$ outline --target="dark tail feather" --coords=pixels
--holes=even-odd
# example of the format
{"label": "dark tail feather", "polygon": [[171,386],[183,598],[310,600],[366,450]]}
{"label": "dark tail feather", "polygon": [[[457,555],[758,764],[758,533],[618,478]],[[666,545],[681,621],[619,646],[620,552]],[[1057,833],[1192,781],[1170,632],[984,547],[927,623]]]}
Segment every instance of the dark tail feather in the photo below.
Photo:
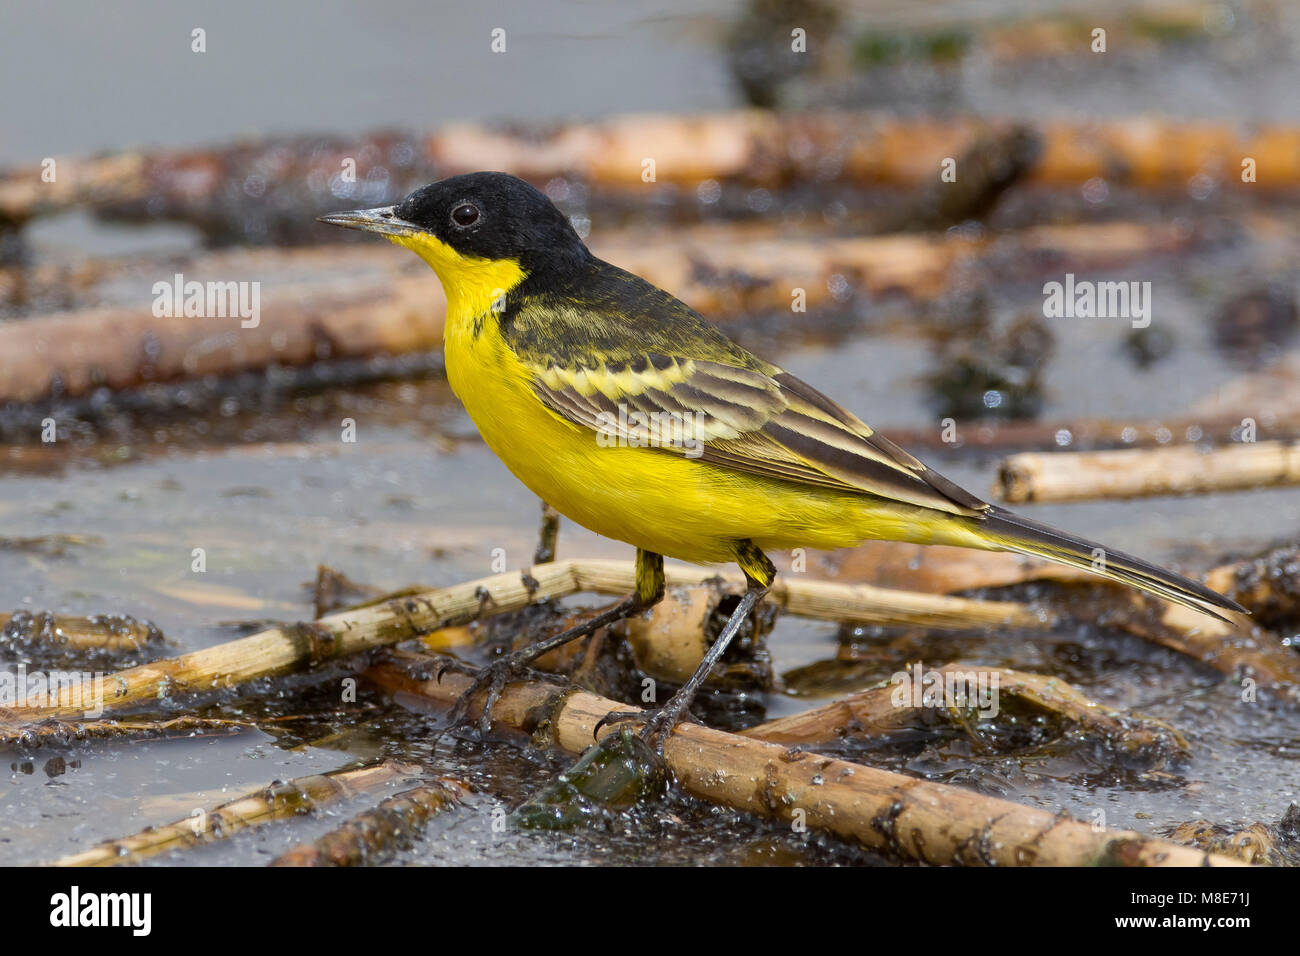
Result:
{"label": "dark tail feather", "polygon": [[1002,549],[1039,557],[1092,572],[1109,579],[1124,583],[1230,623],[1227,619],[1205,606],[1249,614],[1243,607],[1201,584],[1130,555],[1110,549],[992,505],[985,517],[977,520],[982,531],[989,536],[990,543]]}

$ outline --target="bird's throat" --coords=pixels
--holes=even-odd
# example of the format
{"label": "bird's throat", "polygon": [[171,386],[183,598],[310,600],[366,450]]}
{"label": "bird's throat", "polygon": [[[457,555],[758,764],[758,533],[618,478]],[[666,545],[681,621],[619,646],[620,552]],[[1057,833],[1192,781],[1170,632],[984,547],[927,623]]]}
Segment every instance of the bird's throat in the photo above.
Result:
{"label": "bird's throat", "polygon": [[447,244],[430,235],[411,236],[389,236],[390,240],[413,251],[431,266],[440,279],[447,301],[446,336],[465,331],[470,326],[481,327],[481,319],[487,315],[504,311],[508,294],[522,282],[526,274],[516,259],[490,260],[463,255]]}

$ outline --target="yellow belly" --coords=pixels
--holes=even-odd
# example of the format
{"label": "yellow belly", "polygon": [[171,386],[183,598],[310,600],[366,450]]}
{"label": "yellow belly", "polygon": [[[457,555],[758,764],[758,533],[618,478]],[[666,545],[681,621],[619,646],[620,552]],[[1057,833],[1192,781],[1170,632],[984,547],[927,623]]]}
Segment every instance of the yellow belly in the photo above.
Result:
{"label": "yellow belly", "polygon": [[447,330],[446,363],[449,382],[489,447],[528,488],[570,519],[599,534],[672,557],[704,564],[731,561],[736,542],[748,538],[764,550],[849,547],[871,538],[981,545],[942,513],[874,498],[746,475],[655,448],[602,447],[593,431],[566,421],[542,405],[529,386],[530,375],[506,345],[494,323],[488,321],[476,338],[463,325]]}

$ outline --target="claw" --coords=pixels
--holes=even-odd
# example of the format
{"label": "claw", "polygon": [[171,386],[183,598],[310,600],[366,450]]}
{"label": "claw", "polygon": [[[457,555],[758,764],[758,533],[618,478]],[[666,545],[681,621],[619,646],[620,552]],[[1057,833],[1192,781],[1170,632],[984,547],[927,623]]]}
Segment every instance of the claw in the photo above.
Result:
{"label": "claw", "polygon": [[610,711],[599,720],[593,729],[593,740],[604,726],[634,721],[643,725],[637,736],[662,759],[665,742],[677,725],[690,717],[689,711],[675,697],[664,706],[652,712],[640,711]]}
{"label": "claw", "polygon": [[491,730],[492,712],[502,693],[510,677],[518,670],[512,661],[499,662],[503,665],[493,674],[483,701],[483,707],[478,722],[478,727],[481,739],[486,739]]}
{"label": "claw", "polygon": [[[449,715],[446,723],[438,734],[462,728],[471,723],[476,725],[480,739],[486,739],[491,730],[492,720],[492,710],[510,679],[521,669],[519,664],[507,658],[495,661],[480,670],[466,691],[461,694]],[[477,721],[468,721],[470,705],[485,692],[483,708]]]}
{"label": "claw", "polygon": [[599,731],[606,726],[628,721],[646,722],[647,714],[643,711],[610,711],[599,720],[593,729],[593,739],[597,738]]}

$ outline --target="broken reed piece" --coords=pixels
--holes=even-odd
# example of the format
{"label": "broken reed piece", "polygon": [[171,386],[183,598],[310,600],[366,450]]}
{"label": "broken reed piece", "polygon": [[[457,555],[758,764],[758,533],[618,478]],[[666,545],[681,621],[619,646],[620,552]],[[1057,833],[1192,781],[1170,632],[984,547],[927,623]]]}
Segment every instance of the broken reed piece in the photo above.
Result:
{"label": "broken reed piece", "polygon": [[1195,446],[1086,452],[1024,453],[1009,456],[1000,463],[994,492],[1008,503],[1081,501],[1096,499],[1121,499],[1191,493],[1206,493],[1300,484],[1300,442],[1268,441],[1203,449]]}
{"label": "broken reed piece", "polygon": [[443,778],[386,798],[376,807],[361,813],[316,840],[296,846],[277,857],[270,865],[274,867],[323,867],[368,865],[374,863],[380,855],[415,838],[424,824],[434,816],[459,806],[470,792],[466,784],[451,778]]}
{"label": "broken reed piece", "polygon": [[1206,576],[1206,584],[1248,608],[1259,625],[1280,632],[1294,632],[1300,624],[1300,545],[1275,548],[1261,555],[1213,568]]}
{"label": "broken reed piece", "polygon": [[103,540],[97,536],[74,534],[48,534],[32,536],[0,536],[0,550],[10,550],[53,557],[61,557],[73,548],[102,544]]}
{"label": "broken reed piece", "polygon": [[240,318],[155,317],[147,307],[108,307],[40,316],[0,323],[0,402],[30,403],[49,398],[57,387],[61,397],[78,397],[101,387],[118,389],[210,375],[227,375],[272,365],[301,366],[326,358],[364,357],[435,349],[442,341],[443,307],[438,285],[421,277],[350,283],[330,289],[269,294],[256,327],[242,328]]}
{"label": "broken reed piece", "polygon": [[707,626],[717,612],[724,595],[716,588],[702,585],[678,586],[667,588],[663,597],[650,614],[631,617],[624,624],[625,638],[631,649],[638,669],[653,679],[684,683],[696,670],[712,643]]}
{"label": "broken reed piece", "polygon": [[[1237,861],[1127,831],[1104,830],[1037,809],[966,790],[776,745],[687,722],[680,725],[666,741],[664,758],[684,790],[703,800],[778,820],[802,820],[805,824],[910,859],[932,864],[1025,866],[1098,865],[1181,866],[1242,865]],[[496,724],[542,734],[570,753],[582,753],[593,744],[596,725],[608,712],[628,710],[624,703],[542,681],[526,681],[507,684],[493,711]],[[391,651],[388,659],[369,668],[364,675],[387,692],[414,695],[444,707],[453,704],[471,685],[471,677],[448,669],[437,680],[427,677],[438,669],[439,658]],[[606,726],[601,736],[616,730]]]}
{"label": "broken reed piece", "polygon": [[46,745],[63,746],[79,741],[127,737],[138,738],[192,735],[205,731],[224,731],[232,733],[259,726],[258,722],[243,720],[186,716],[160,720],[47,720],[13,729],[0,721],[0,748],[35,749]]}
{"label": "broken reed piece", "polygon": [[[974,693],[977,686],[991,687],[991,675],[997,674],[997,694],[1013,696],[1076,727],[1085,735],[1103,740],[1108,747],[1128,752],[1189,753],[1189,744],[1173,727],[1153,719],[1125,713],[1096,702],[1060,678],[963,662],[955,662],[933,670],[943,701],[954,697],[941,690],[951,682],[957,693],[970,692],[968,709],[981,706]],[[813,745],[837,742],[850,735],[885,736],[900,730],[933,725],[936,721],[965,724],[965,715],[932,705],[916,706],[910,695],[898,703],[899,685],[890,685],[866,689],[796,715],[774,719],[739,732],[743,736],[788,745]]]}
{"label": "broken reed piece", "polygon": [[318,564],[316,580],[311,587],[315,617],[320,618],[334,611],[353,606],[368,600],[383,597],[384,593],[381,589],[351,581],[341,572],[324,564]]}
{"label": "broken reed piece", "polygon": [[135,835],[103,842],[85,851],[58,859],[51,865],[67,867],[111,866],[135,863],[170,850],[187,849],[223,840],[240,831],[274,821],[313,812],[322,807],[364,794],[374,792],[420,775],[419,767],[390,760],[364,768],[338,771],[297,778],[286,783],[275,783],[253,793],[176,822],[147,829]]}
{"label": "broken reed piece", "polygon": [[1291,648],[1281,643],[1275,633],[1251,626],[1250,618],[1228,613],[1240,622],[1236,624],[1210,618],[1192,609],[1129,590],[1126,595],[1131,610],[1104,623],[1189,656],[1233,679],[1244,680],[1248,678],[1262,688],[1277,688],[1294,697],[1300,688],[1300,656]]}
{"label": "broken reed piece", "polygon": [[1182,824],[1170,830],[1168,837],[1172,841],[1236,858],[1250,864],[1277,866],[1300,866],[1300,805],[1292,803],[1276,824],[1256,823],[1238,830],[1202,819]]}
{"label": "broken reed piece", "polygon": [[[633,592],[636,571],[631,561],[568,560],[536,565],[524,572],[508,572],[452,586],[408,593],[331,614],[315,621],[277,627],[219,645],[121,670],[102,679],[104,713],[180,695],[229,689],[261,677],[275,676],[377,647],[385,646],[523,607],[538,600],[562,598],[585,590],[622,596]],[[876,624],[966,629],[989,626],[1048,627],[1049,617],[1016,602],[993,602],[857,586],[778,578],[767,599],[793,614],[820,619]],[[95,694],[94,687],[68,687],[54,705],[12,707],[2,715],[0,730],[19,733],[29,721],[83,716]],[[706,569],[672,566],[667,569],[667,585],[696,584],[720,576],[729,586],[744,587],[740,574],[719,575]]]}
{"label": "broken reed piece", "polygon": [[110,653],[132,653],[163,643],[163,636],[157,627],[148,621],[140,621],[128,615],[109,614],[88,616],[55,615],[49,612],[16,611],[10,614],[0,614],[0,645],[11,647],[15,646],[61,648],[78,651],[100,651]]}

